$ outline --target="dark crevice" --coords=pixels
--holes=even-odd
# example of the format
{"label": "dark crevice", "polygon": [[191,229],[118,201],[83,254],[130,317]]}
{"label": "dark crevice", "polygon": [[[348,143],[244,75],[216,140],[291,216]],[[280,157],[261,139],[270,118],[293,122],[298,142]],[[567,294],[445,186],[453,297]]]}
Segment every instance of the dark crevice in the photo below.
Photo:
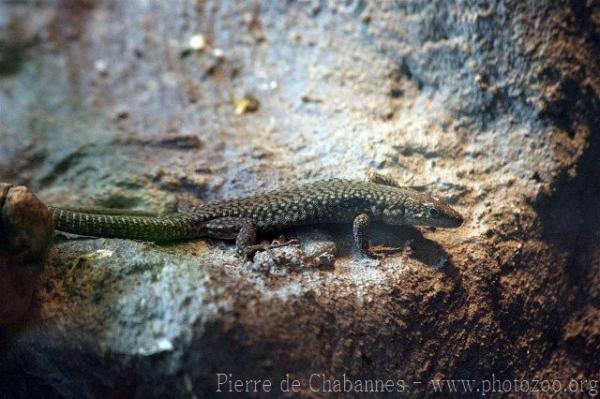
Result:
{"label": "dark crevice", "polygon": [[80,148],[80,149],[76,151],[71,153],[60,161],[53,167],[52,171],[41,178],[40,182],[42,186],[46,186],[50,185],[62,174],[71,169],[82,161],[88,154]]}
{"label": "dark crevice", "polygon": [[[552,314],[554,327],[545,331],[546,339],[555,347],[564,347],[568,349],[568,342],[564,342],[566,325],[573,320],[574,314],[570,309],[582,309],[584,305],[591,303],[593,277],[598,271],[590,260],[590,256],[598,247],[598,240],[594,235],[600,222],[600,169],[597,164],[600,159],[600,100],[593,90],[583,87],[573,79],[567,78],[560,79],[558,100],[552,104],[544,115],[554,125],[567,132],[572,140],[580,140],[587,139],[587,148],[576,164],[576,175],[565,168],[547,193],[540,196],[533,205],[537,211],[543,239],[559,253],[567,253],[566,272],[566,281],[562,292],[556,294],[571,299]],[[569,354],[584,364],[588,364],[594,360],[590,354],[583,351]],[[574,133],[580,130],[588,130],[589,137],[579,137]],[[546,71],[555,76],[558,71]]]}
{"label": "dark crevice", "polygon": [[590,98],[591,94],[576,81],[570,77],[560,76],[554,77],[556,71],[551,71],[547,70],[549,83],[557,82],[558,86],[557,95],[548,102],[545,109],[541,113],[540,117],[550,119],[554,125],[566,132],[571,139],[575,137],[577,129],[577,117],[588,112],[588,108],[590,105],[586,100]]}
{"label": "dark crevice", "polygon": [[8,192],[13,185],[7,184],[0,184],[1,191],[0,194],[0,247],[2,247],[4,241],[7,236],[7,232],[6,227],[9,223],[5,220],[4,213],[4,206]]}
{"label": "dark crevice", "polygon": [[592,46],[593,54],[600,54],[600,32],[597,30],[600,26],[598,26],[592,21],[591,16],[593,13],[592,7],[593,1],[589,2],[590,7],[587,6],[585,0],[570,0],[570,5],[575,17],[573,22],[578,27],[577,34],[583,33],[587,40],[586,41]]}
{"label": "dark crevice", "polygon": [[10,76],[18,73],[25,62],[27,58],[27,50],[31,45],[27,43],[23,43],[15,41],[9,42],[11,41],[0,40],[0,77]]}
{"label": "dark crevice", "polygon": [[568,248],[574,245],[579,246],[585,243],[581,236],[591,231],[589,224],[590,216],[597,215],[600,210],[600,204],[598,200],[600,181],[600,170],[597,163],[600,158],[600,99],[591,91],[584,91],[572,80],[566,97],[570,100],[565,103],[564,113],[547,113],[546,115],[555,126],[562,127],[565,123],[564,114],[569,114],[569,128],[574,131],[578,126],[589,130],[588,146],[576,165],[577,176],[572,177],[567,170],[562,171],[549,191],[550,194],[542,194],[534,204],[539,216],[545,240],[561,248]]}
{"label": "dark crevice", "polygon": [[392,82],[399,82],[402,80],[406,80],[413,83],[417,90],[421,91],[424,86],[424,82],[413,74],[411,67],[408,64],[406,59],[403,59],[393,73],[391,77]]}
{"label": "dark crevice", "polygon": [[137,137],[129,137],[125,139],[121,139],[115,140],[113,144],[117,146],[126,145],[134,145],[142,147],[152,147],[176,150],[200,150],[204,144],[196,135],[179,135],[170,137],[154,139],[155,138],[149,139]]}

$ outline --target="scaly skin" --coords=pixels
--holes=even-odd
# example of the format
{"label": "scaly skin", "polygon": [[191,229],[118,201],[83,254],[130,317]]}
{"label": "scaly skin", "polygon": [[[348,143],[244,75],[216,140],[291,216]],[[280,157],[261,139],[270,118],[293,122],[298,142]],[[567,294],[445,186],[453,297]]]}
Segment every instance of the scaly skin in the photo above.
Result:
{"label": "scaly skin", "polygon": [[425,194],[399,187],[393,181],[378,175],[371,175],[371,182],[362,182],[338,179],[325,180],[275,191],[242,198],[214,202],[206,205],[191,213],[176,213],[160,216],[116,210],[84,210],[50,207],[56,230],[82,235],[133,239],[158,242],[167,242],[207,237],[223,239],[236,239],[239,251],[247,256],[264,247],[256,246],[256,235],[264,232],[275,231],[297,226],[328,223],[353,223],[354,238],[359,249],[368,256],[375,257],[380,256],[369,249],[367,232],[370,222],[374,220],[393,225],[418,225],[454,228],[462,225],[463,217],[448,205]]}

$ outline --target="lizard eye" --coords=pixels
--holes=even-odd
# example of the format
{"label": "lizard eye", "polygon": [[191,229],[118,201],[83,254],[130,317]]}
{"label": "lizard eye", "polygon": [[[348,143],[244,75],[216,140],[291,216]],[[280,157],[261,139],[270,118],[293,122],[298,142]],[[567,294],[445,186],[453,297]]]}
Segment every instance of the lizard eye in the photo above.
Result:
{"label": "lizard eye", "polygon": [[435,208],[429,208],[429,216],[433,218],[437,217],[439,215],[439,211]]}

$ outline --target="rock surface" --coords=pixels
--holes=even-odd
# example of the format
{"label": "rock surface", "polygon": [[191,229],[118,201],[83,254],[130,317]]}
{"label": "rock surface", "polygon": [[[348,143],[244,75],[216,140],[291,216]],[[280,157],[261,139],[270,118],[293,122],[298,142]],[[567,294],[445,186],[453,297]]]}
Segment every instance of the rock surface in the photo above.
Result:
{"label": "rock surface", "polygon": [[[164,247],[122,240],[58,238],[29,320],[5,337],[0,368],[3,388],[8,395],[147,397],[167,395],[210,397],[217,389],[217,373],[231,373],[234,378],[269,378],[276,383],[287,374],[302,381],[303,395],[320,395],[307,384],[312,372],[335,378],[405,380],[409,396],[433,395],[430,384],[411,384],[443,378],[484,379],[546,378],[559,380],[600,378],[600,245],[600,177],[597,166],[600,155],[600,6],[595,2],[530,2],[362,1],[236,2],[232,1],[120,2],[95,0],[52,5],[7,3],[0,6],[0,180],[29,186],[47,203],[170,211],[295,182],[334,176],[360,179],[373,169],[442,197],[468,217],[459,232],[382,229],[377,241],[409,244],[414,249],[379,263],[361,258],[352,248],[348,228],[319,228],[290,232],[302,239],[307,256],[292,247],[257,256],[253,263],[241,264],[231,244],[203,240]],[[258,100],[251,112],[237,112],[244,97]]]}

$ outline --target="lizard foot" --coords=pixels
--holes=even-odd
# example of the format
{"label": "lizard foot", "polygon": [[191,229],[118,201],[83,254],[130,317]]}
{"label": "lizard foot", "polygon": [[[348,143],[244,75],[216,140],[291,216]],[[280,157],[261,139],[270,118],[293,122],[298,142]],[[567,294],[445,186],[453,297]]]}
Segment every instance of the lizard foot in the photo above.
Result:
{"label": "lizard foot", "polygon": [[259,244],[247,246],[238,250],[238,254],[248,260],[250,260],[257,252],[262,251],[268,251],[275,248],[278,248],[290,245],[299,245],[300,241],[296,239],[292,239],[284,242],[279,242],[267,245]]}
{"label": "lizard foot", "polygon": [[395,254],[401,252],[406,248],[402,247],[392,247],[376,246],[372,250],[364,251],[364,254],[369,257],[375,259],[383,259],[388,255]]}

